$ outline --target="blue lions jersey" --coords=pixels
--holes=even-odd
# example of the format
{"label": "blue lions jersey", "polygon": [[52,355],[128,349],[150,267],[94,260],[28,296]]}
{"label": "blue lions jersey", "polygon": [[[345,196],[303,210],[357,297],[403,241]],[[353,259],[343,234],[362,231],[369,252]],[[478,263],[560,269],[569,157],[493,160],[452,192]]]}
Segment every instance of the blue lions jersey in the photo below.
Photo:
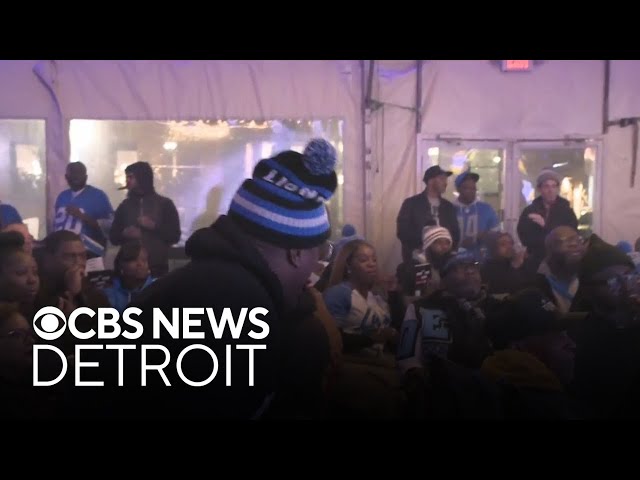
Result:
{"label": "blue lions jersey", "polygon": [[76,206],[84,213],[96,220],[107,220],[111,218],[113,214],[113,209],[107,195],[101,190],[87,184],[80,193],[74,197],[72,190],[68,189],[60,193],[55,203],[55,210],[54,231],[67,230],[77,233],[82,239],[88,251],[96,255],[101,256],[105,253],[106,239],[104,234],[100,229],[96,229],[84,224],[81,220],[70,215],[66,211],[66,207],[70,205]]}
{"label": "blue lions jersey", "polygon": [[461,239],[468,237],[474,239],[475,247],[471,250],[478,255],[480,248],[478,240],[478,234],[485,232],[499,229],[499,220],[497,215],[492,206],[486,202],[476,201],[469,205],[465,205],[457,201],[455,202],[460,230]]}

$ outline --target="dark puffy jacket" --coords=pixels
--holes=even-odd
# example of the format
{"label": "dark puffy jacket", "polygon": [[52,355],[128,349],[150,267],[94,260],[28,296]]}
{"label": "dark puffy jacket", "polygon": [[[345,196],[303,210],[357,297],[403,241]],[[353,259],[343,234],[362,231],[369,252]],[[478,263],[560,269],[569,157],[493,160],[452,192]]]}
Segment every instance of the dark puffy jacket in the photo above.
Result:
{"label": "dark puffy jacket", "polygon": [[[317,401],[324,371],[328,362],[328,341],[324,328],[311,320],[314,306],[312,301],[300,306],[294,313],[286,311],[281,283],[262,255],[232,219],[222,214],[212,226],[196,231],[187,242],[185,249],[192,261],[159,279],[142,291],[131,305],[144,311],[138,320],[145,326],[142,338],[128,342],[136,344],[137,350],[125,353],[132,367],[124,370],[126,388],[101,389],[98,399],[109,416],[120,418],[248,419],[269,416],[308,416],[316,407],[308,403]],[[208,315],[195,315],[203,322],[192,330],[204,332],[203,340],[173,339],[163,329],[160,340],[152,338],[152,310],[159,307],[168,319],[172,319],[172,309],[186,307],[211,309],[220,324],[223,309],[230,308],[236,321],[243,307],[247,309],[246,317],[237,339],[233,338],[229,328],[225,328],[222,337],[217,339],[213,336]],[[218,370],[214,379],[206,386],[194,387],[187,385],[178,375],[176,361],[179,353],[191,344],[201,344],[211,349],[218,359]],[[147,387],[140,387],[140,346],[155,343],[165,346],[170,354],[169,364],[164,371],[172,387],[166,387],[157,372],[149,372]],[[185,355],[182,367],[185,378],[203,380],[212,375],[212,358],[204,351],[194,351]],[[257,317],[269,325],[269,335],[265,338],[253,338],[249,332],[260,333],[264,330],[250,322],[250,312],[255,307],[267,308],[268,314]],[[254,385],[249,387],[249,351],[236,348],[243,345],[265,345],[266,349],[254,350]],[[161,364],[164,358],[162,351],[149,352],[147,364]],[[117,379],[114,362],[114,354],[102,377],[106,379]],[[226,385],[227,346],[231,347],[231,386]],[[292,412],[291,395],[298,395],[301,404]],[[128,343],[119,337],[117,343]]]}

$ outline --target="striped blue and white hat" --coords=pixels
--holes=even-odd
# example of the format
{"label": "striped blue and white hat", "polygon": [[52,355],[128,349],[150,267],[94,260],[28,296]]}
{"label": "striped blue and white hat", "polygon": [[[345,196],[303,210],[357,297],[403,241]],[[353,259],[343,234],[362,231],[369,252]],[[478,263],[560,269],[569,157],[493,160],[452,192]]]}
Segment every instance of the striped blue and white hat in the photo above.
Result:
{"label": "striped blue and white hat", "polygon": [[250,179],[245,180],[232,199],[228,215],[246,232],[264,241],[283,248],[311,248],[321,244],[331,236],[330,223],[324,203],[332,197],[337,185],[337,177],[334,171],[337,159],[336,151],[332,145],[323,139],[313,139],[307,145],[303,154],[293,151],[284,151],[272,158],[261,160],[256,166]]}

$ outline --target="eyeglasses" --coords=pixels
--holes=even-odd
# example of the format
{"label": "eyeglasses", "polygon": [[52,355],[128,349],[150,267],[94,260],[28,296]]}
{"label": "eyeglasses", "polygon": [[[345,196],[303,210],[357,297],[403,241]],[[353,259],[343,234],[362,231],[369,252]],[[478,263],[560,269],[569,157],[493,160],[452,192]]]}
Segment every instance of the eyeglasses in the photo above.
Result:
{"label": "eyeglasses", "polygon": [[466,262],[464,263],[460,263],[456,265],[453,265],[450,269],[451,271],[460,272],[472,272],[474,273],[480,270],[480,266],[479,262]]}
{"label": "eyeglasses", "polygon": [[579,246],[584,245],[585,241],[582,237],[578,235],[573,235],[575,236],[567,237],[559,237],[557,240],[558,244],[565,246],[573,243]]}

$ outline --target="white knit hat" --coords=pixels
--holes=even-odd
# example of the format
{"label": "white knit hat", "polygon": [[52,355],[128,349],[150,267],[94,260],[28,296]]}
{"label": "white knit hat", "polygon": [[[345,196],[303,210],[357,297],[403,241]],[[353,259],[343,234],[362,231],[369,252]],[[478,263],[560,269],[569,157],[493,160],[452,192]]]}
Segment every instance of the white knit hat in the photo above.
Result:
{"label": "white knit hat", "polygon": [[450,243],[453,243],[449,230],[443,227],[439,226],[427,226],[423,228],[422,234],[422,238],[423,250],[427,250],[437,239],[443,238],[449,240]]}

